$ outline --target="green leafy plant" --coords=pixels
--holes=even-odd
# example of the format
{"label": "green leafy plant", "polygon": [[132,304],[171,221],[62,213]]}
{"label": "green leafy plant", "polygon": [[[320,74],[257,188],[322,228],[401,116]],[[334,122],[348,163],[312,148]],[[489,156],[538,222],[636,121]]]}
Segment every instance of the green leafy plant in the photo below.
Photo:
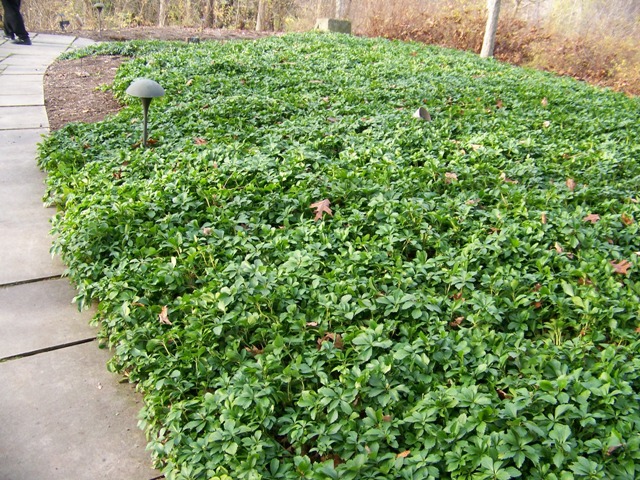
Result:
{"label": "green leafy plant", "polygon": [[[146,399],[140,422],[149,437],[149,447],[168,479],[421,478],[635,478],[640,472],[640,400],[638,236],[639,101],[547,74],[482,61],[471,55],[416,44],[306,33],[256,41],[183,45],[155,43],[97,45],[92,53],[129,53],[136,56],[119,70],[113,89],[128,107],[108,121],[93,125],[70,124],[40,145],[40,164],[48,173],[48,201],[60,209],[54,220],[55,245],[78,288],[78,305],[97,300],[103,338],[116,352],[110,366],[136,383]],[[141,107],[123,94],[131,80],[148,75],[165,87],[166,96],[154,103],[151,149],[138,148]],[[429,111],[431,122],[411,117],[420,105]]]}

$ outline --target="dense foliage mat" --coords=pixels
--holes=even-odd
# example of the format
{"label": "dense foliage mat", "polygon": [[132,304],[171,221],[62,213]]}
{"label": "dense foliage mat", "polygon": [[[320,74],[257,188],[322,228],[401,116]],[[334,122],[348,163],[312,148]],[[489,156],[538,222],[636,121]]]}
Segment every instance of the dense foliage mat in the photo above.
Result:
{"label": "dense foliage mat", "polygon": [[[48,138],[40,147],[40,165],[49,172],[48,199],[60,209],[54,221],[55,243],[79,289],[79,305],[98,300],[103,337],[116,352],[111,366],[138,384],[146,399],[142,419],[152,450],[169,479],[249,479],[608,478],[631,479],[640,477],[640,279],[639,268],[640,102],[569,80],[482,60],[473,55],[415,44],[306,33],[256,41],[189,45],[154,43],[109,44],[95,47],[92,52],[133,54],[134,58],[120,69],[113,90],[129,106],[115,117],[95,125],[72,124]],[[123,92],[135,77],[152,77],[166,88],[166,96],[151,103],[151,148],[140,148],[141,106]],[[411,116],[420,105],[429,110],[431,122]]]}

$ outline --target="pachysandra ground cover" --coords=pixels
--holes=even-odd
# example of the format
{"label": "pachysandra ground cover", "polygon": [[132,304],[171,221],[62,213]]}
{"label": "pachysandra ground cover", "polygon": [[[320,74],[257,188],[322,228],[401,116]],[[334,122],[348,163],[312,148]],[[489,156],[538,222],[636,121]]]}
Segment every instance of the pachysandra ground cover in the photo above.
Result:
{"label": "pachysandra ground cover", "polygon": [[[79,289],[79,305],[98,299],[103,338],[116,351],[111,367],[138,384],[146,399],[141,422],[148,434],[151,451],[169,479],[417,479],[440,478],[505,479],[637,478],[640,474],[640,285],[639,267],[640,101],[571,80],[479,59],[473,55],[416,44],[332,35],[296,34],[250,42],[184,44],[155,42],[99,45],[93,51],[134,56],[118,72],[113,91],[130,106],[106,121],[93,125],[71,124],[48,138],[40,148],[40,163],[49,173],[48,200],[60,208],[54,223],[56,245]],[[123,91],[137,77],[153,78],[167,93],[150,105],[150,148],[140,148],[141,106]],[[412,116],[420,106],[428,110],[430,121]]]}

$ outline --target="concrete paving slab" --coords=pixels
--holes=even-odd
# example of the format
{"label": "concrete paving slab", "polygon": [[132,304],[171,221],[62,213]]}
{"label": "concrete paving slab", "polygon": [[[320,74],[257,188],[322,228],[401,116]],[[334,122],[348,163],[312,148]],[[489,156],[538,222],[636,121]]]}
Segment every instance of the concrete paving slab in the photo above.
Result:
{"label": "concrete paving slab", "polygon": [[98,330],[88,325],[95,312],[88,310],[81,313],[71,302],[77,291],[66,278],[57,279],[4,287],[0,287],[0,346],[0,358],[5,358],[53,346],[71,343],[95,337]]}
{"label": "concrete paving slab", "polygon": [[1,61],[3,65],[11,66],[26,67],[31,67],[34,65],[48,65],[53,62],[58,55],[40,56],[16,55],[11,55]]}
{"label": "concrete paving slab", "polygon": [[[0,96],[17,95],[43,95],[43,75],[29,75],[11,76],[3,74],[0,78]],[[42,104],[44,104],[44,96],[43,100]]]}
{"label": "concrete paving slab", "polygon": [[42,221],[42,218],[36,218],[34,222],[17,225],[0,224],[0,278],[0,285],[3,285],[64,274],[65,268],[61,261],[58,257],[51,258],[50,250],[53,238],[49,236],[50,226]]}
{"label": "concrete paving slab", "polygon": [[92,342],[30,357],[0,363],[0,406],[0,478],[10,480],[111,480],[115,479],[148,480],[161,474],[151,468],[150,456],[145,451],[146,442],[143,433],[137,429],[137,413],[142,406],[139,397],[128,384],[118,384],[118,377],[108,372],[104,366],[110,355],[108,351],[98,350],[96,343]]}
{"label": "concrete paving slab", "polygon": [[41,55],[46,56],[58,54],[66,49],[65,45],[42,43],[35,38],[30,46],[21,45],[17,45],[10,42],[2,45],[3,50],[9,53],[30,56],[39,56]]}
{"label": "concrete paving slab", "polygon": [[[36,144],[42,141],[42,135],[48,134],[48,129],[15,130],[0,130],[0,169],[7,166],[13,167],[18,164],[35,164]],[[0,183],[4,177],[0,176]]]}
{"label": "concrete paving slab", "polygon": [[85,47],[96,43],[100,43],[90,39],[77,37],[71,46],[72,49],[76,49]]}
{"label": "concrete paving slab", "polygon": [[[48,67],[43,65],[25,65],[21,66],[13,65],[7,65],[2,72],[5,75],[36,75],[34,74],[44,75]],[[0,62],[0,72],[2,65]]]}
{"label": "concrete paving slab", "polygon": [[5,184],[0,185],[0,203],[3,207],[0,210],[0,224],[4,227],[23,225],[25,219],[34,223],[37,218],[50,228],[49,221],[50,217],[55,213],[55,209],[48,209],[44,208],[42,198],[45,192],[44,183],[44,174],[38,171],[41,182],[25,180],[15,184]]}
{"label": "concrete paving slab", "polygon": [[38,33],[32,35],[32,39],[33,43],[38,44],[47,44],[60,45],[65,47],[73,43],[76,38],[76,35],[58,35]]}
{"label": "concrete paving slab", "polygon": [[0,107],[7,106],[32,106],[43,105],[44,103],[43,92],[33,94],[26,94],[8,95],[0,94]]}
{"label": "concrete paving slab", "polygon": [[44,106],[8,106],[4,107],[0,107],[0,130],[28,129],[33,128],[39,129],[44,128],[48,128],[48,118]]}

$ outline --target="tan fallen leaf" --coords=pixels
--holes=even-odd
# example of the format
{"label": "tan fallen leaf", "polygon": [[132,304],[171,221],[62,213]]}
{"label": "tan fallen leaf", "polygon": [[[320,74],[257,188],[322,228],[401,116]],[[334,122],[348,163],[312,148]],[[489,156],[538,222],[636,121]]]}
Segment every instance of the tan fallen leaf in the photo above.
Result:
{"label": "tan fallen leaf", "polygon": [[547,224],[547,219],[546,212],[542,212],[541,215],[541,223],[543,224]]}
{"label": "tan fallen leaf", "polygon": [[310,207],[316,210],[314,220],[318,221],[322,219],[324,212],[331,216],[333,216],[332,210],[329,207],[331,203],[327,198],[318,202],[311,204]]}
{"label": "tan fallen leaf", "polygon": [[445,175],[445,183],[449,184],[456,180],[458,180],[458,177],[456,173],[450,172],[446,172]]}
{"label": "tan fallen leaf", "polygon": [[396,457],[397,458],[405,458],[410,454],[410,450],[406,450],[402,452],[397,454]]}
{"label": "tan fallen leaf", "polygon": [[585,222],[590,222],[593,224],[597,223],[600,219],[600,217],[598,214],[594,214],[590,213],[590,214],[584,217],[583,220]]}
{"label": "tan fallen leaf", "polygon": [[626,225],[627,226],[634,224],[634,218],[630,216],[625,213],[622,213],[621,218],[622,223]]}
{"label": "tan fallen leaf", "polygon": [[168,313],[168,308],[165,304],[165,306],[163,306],[161,311],[158,317],[161,324],[172,325],[171,321],[169,320]]}
{"label": "tan fallen leaf", "polygon": [[629,272],[628,271],[632,266],[632,264],[627,260],[622,260],[619,262],[612,261],[609,263],[613,266],[615,273],[625,275]]}
{"label": "tan fallen leaf", "polygon": [[576,182],[574,181],[575,180],[570,178],[565,181],[567,187],[570,191],[574,191],[576,187]]}
{"label": "tan fallen leaf", "polygon": [[545,96],[541,101],[542,106],[546,107],[547,105],[548,107],[548,100]]}

